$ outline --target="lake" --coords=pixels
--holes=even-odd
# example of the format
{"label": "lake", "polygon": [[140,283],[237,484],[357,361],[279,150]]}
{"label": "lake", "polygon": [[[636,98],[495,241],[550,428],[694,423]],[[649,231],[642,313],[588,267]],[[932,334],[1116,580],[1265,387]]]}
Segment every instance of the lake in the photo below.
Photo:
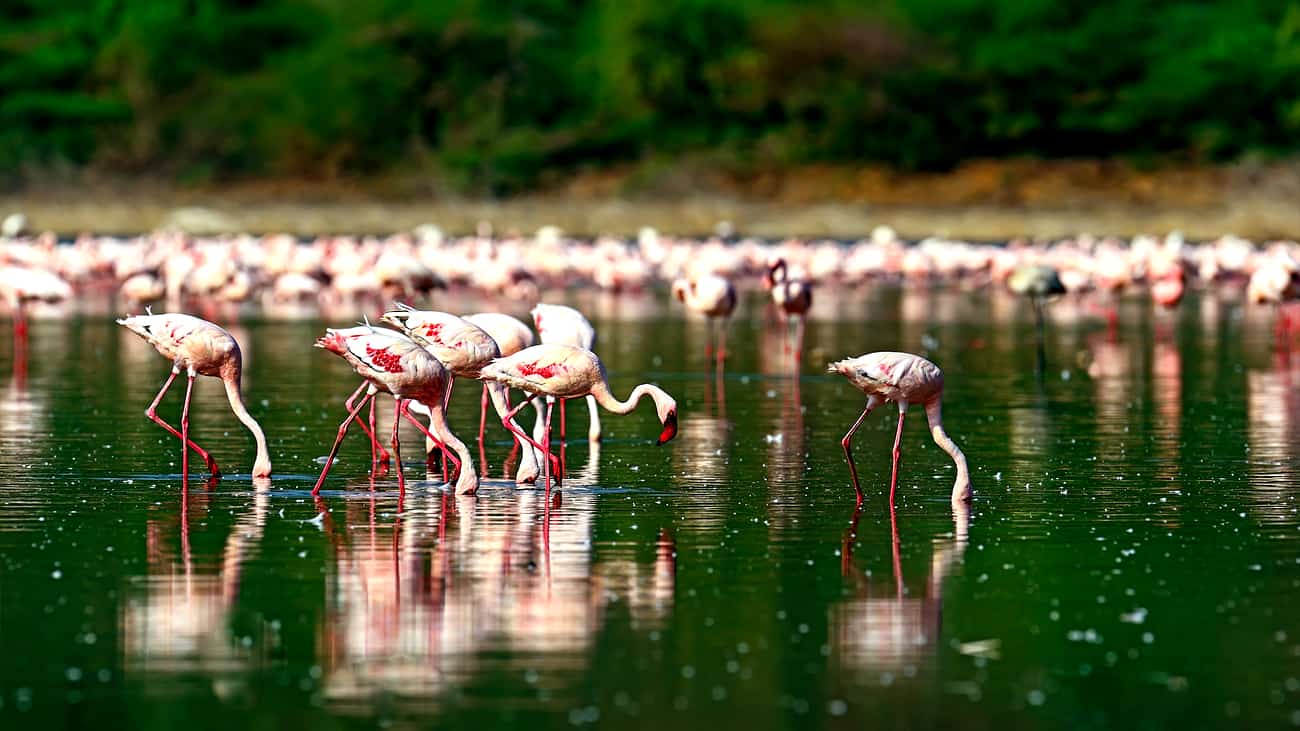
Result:
{"label": "lake", "polygon": [[[0,710],[6,728],[650,728],[1143,728],[1300,725],[1300,519],[1296,496],[1300,473],[1300,343],[1275,340],[1270,309],[1242,305],[1239,292],[1193,293],[1175,313],[1157,311],[1138,293],[1118,301],[1119,327],[1110,331],[1095,301],[1053,303],[1040,372],[1030,309],[1004,293],[880,285],[847,292],[819,291],[798,374],[758,293],[749,294],[731,325],[725,376],[716,377],[704,353],[706,328],[664,295],[548,294],[586,311],[598,330],[597,348],[620,398],[643,380],[659,384],[679,400],[680,435],[661,448],[653,408],[604,417],[604,442],[588,445],[584,404],[568,407],[567,481],[548,511],[542,492],[503,480],[511,445],[498,422],[489,423],[485,453],[490,470],[477,497],[456,497],[422,463],[417,432],[404,429],[407,490],[400,503],[393,473],[370,476],[368,443],[354,429],[318,499],[309,494],[357,379],[341,359],[310,346],[326,325],[347,326],[356,318],[213,313],[243,344],[248,407],[267,430],[276,472],[269,485],[249,479],[254,444],[230,412],[218,381],[198,379],[192,433],[228,473],[220,481],[181,483],[178,444],[142,414],[169,371],[152,347],[113,322],[109,305],[83,302],[71,318],[34,320],[25,348],[0,324]],[[925,353],[946,371],[945,424],[970,461],[976,497],[967,510],[948,502],[954,471],[913,408],[904,431],[898,505],[891,515],[887,495],[896,409],[885,406],[867,419],[853,446],[867,499],[857,512],[840,442],[865,400],[824,363],[878,349]],[[464,383],[454,392],[452,427],[474,449],[480,390]],[[459,313],[499,306],[441,293],[433,305]],[[178,423],[183,382],[159,410]]]}

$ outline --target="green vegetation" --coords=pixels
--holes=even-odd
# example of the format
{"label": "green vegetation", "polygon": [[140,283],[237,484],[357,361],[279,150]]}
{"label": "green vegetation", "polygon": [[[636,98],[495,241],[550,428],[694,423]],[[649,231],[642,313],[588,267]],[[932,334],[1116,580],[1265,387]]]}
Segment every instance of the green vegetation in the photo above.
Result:
{"label": "green vegetation", "polygon": [[971,157],[1170,156],[1200,161],[1294,152],[1300,136],[1300,4],[1259,0],[1210,3],[1122,0],[1067,4],[1054,0],[881,0],[867,4],[827,0],[441,0],[423,2],[324,0],[11,0],[0,6],[0,177],[13,184],[32,171],[84,167],[197,181],[262,176],[328,177],[402,170],[428,171],[467,191],[509,193],[539,185],[554,171],[689,155],[744,169],[824,162],[878,161],[912,169],[941,169]]}

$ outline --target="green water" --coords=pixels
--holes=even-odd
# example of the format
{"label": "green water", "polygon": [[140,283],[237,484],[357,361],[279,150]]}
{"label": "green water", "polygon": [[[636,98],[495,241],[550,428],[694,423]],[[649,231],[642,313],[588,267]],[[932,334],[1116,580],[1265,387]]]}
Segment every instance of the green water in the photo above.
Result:
{"label": "green water", "polygon": [[[411,458],[402,512],[392,474],[368,480],[366,442],[351,436],[318,502],[309,493],[356,379],[340,359],[309,346],[325,323],[247,318],[229,327],[244,346],[249,407],[267,428],[277,474],[269,487],[250,482],[252,446],[212,378],[197,383],[193,431],[230,474],[210,488],[198,477],[182,490],[177,444],[142,415],[169,368],[152,349],[93,308],[72,319],[34,322],[26,354],[1,344],[0,350],[0,654],[0,720],[5,728],[79,727],[144,729],[449,727],[748,728],[1143,728],[1300,725],[1300,517],[1297,513],[1300,353],[1276,352],[1270,312],[1207,296],[1190,298],[1176,315],[1153,312],[1139,297],[1122,302],[1117,333],[1086,306],[1053,305],[1045,374],[1036,374],[1032,324],[1021,302],[988,294],[876,288],[837,298],[820,293],[801,377],[788,377],[775,326],[752,298],[732,324],[728,370],[721,384],[708,373],[702,326],[662,299],[574,298],[592,316],[616,393],[651,379],[678,398],[682,425],[677,441],[657,449],[653,409],[607,419],[598,458],[587,445],[585,408],[570,408],[569,483],[546,525],[541,496],[500,479],[509,444],[498,425],[488,430],[491,473],[477,498],[452,497]],[[899,502],[893,522],[885,498],[896,411],[882,408],[865,423],[854,446],[868,499],[857,516],[839,441],[864,402],[842,379],[821,373],[827,360],[879,349],[926,352],[947,372],[946,423],[970,459],[977,495],[967,515],[949,505],[953,469],[914,410],[905,428]],[[476,430],[478,391],[467,384],[456,391],[453,428],[468,440]],[[166,399],[160,413],[178,422],[182,388]]]}

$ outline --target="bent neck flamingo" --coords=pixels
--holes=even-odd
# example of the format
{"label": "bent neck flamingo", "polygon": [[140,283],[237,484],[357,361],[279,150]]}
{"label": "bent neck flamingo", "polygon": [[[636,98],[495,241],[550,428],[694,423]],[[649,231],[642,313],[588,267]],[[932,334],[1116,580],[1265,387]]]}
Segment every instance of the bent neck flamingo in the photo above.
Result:
{"label": "bent neck flamingo", "polygon": [[[219,377],[223,382],[232,411],[252,434],[256,444],[256,455],[251,475],[256,478],[270,477],[272,468],[265,436],[259,424],[246,410],[241,389],[242,361],[240,348],[233,336],[222,328],[205,320],[185,314],[168,313],[130,316],[116,321],[143,338],[173,364],[170,376],[146,411],[146,415],[182,442],[182,481],[188,481],[189,450],[193,449],[203,458],[210,473],[217,478],[221,474],[214,459],[189,438],[189,409],[195,375]],[[182,369],[187,371],[187,385],[180,432],[156,415],[157,406]]]}
{"label": "bent neck flamingo", "polygon": [[[329,329],[314,345],[343,357],[370,385],[367,394],[356,404],[342,423],[312,494],[319,492],[349,426],[365,403],[381,391],[392,394],[396,401],[392,438],[393,455],[399,480],[399,501],[404,493],[404,479],[399,448],[398,429],[402,417],[407,418],[429,438],[447,445],[459,458],[460,473],[455,484],[456,494],[472,494],[478,489],[478,480],[468,448],[450,431],[442,405],[450,383],[450,375],[445,367],[421,346],[403,337],[390,335],[369,325],[345,329]],[[424,404],[430,412],[431,433],[412,416],[408,406],[411,399]]]}
{"label": "bent neck flamingo", "polygon": [[863,496],[850,448],[851,439],[868,414],[883,402],[898,403],[899,416],[893,451],[893,463],[890,488],[890,507],[894,506],[901,449],[901,440],[905,414],[911,403],[924,405],[935,443],[953,459],[957,472],[951,496],[952,501],[965,501],[971,498],[971,483],[965,456],[942,426],[941,401],[944,382],[942,371],[931,361],[916,355],[897,352],[875,352],[828,364],[828,371],[846,376],[852,385],[867,394],[868,399],[864,410],[841,441],[850,468],[858,503],[862,502]]}
{"label": "bent neck flamingo", "polygon": [[[509,412],[511,416],[536,396],[554,397],[562,404],[567,399],[591,397],[601,406],[614,413],[627,414],[633,410],[642,397],[648,396],[654,401],[657,415],[663,427],[657,442],[660,446],[674,438],[677,432],[677,405],[674,399],[658,387],[650,384],[638,384],[625,402],[614,397],[608,386],[604,367],[592,351],[565,345],[538,345],[523,350],[512,356],[495,360],[481,371],[480,378],[525,391],[532,395]],[[552,465],[558,485],[563,471],[549,450],[552,407],[548,406],[544,439],[541,445],[509,422],[505,426],[543,452],[546,462],[546,484],[549,492]]]}
{"label": "bent neck flamingo", "polygon": [[799,277],[790,275],[785,258],[779,258],[769,266],[764,278],[764,285],[770,290],[773,301],[777,307],[786,329],[782,339],[786,342],[785,351],[790,352],[792,347],[789,342],[789,322],[793,319],[795,330],[793,352],[796,368],[801,359],[806,316],[812,305],[812,287],[811,283]]}

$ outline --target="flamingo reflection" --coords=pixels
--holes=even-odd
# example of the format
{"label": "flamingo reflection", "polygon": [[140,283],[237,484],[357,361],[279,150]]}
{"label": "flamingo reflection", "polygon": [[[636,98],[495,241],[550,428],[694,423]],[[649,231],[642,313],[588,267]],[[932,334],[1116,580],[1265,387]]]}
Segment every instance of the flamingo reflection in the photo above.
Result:
{"label": "flamingo reflection", "polygon": [[942,628],[943,583],[964,555],[968,541],[970,513],[967,503],[953,501],[954,530],[952,537],[934,541],[934,552],[921,597],[909,596],[902,572],[899,536],[895,512],[891,509],[892,555],[892,583],[882,592],[855,566],[853,556],[861,510],[855,508],[841,548],[842,573],[854,587],[854,597],[829,608],[829,637],[832,666],[845,674],[905,673],[936,651]]}
{"label": "flamingo reflection", "polygon": [[[211,493],[183,490],[179,518],[151,516],[146,524],[148,573],[131,581],[128,600],[122,604],[119,620],[125,668],[144,672],[182,674],[200,672],[214,676],[214,688],[223,692],[230,687],[227,682],[253,666],[257,648],[241,645],[231,631],[231,616],[239,598],[243,568],[263,537],[270,501],[270,479],[257,479],[251,503],[244,508],[231,529],[218,561],[210,562],[195,557],[190,541],[190,510],[205,512],[210,507]],[[169,532],[179,529],[179,546]]]}
{"label": "flamingo reflection", "polygon": [[652,563],[635,557],[636,543],[614,545],[596,560],[593,554],[595,495],[568,489],[562,506],[548,511],[538,491],[512,491],[502,499],[480,500],[443,494],[409,496],[407,510],[393,521],[374,523],[375,510],[363,501],[348,501],[341,513],[320,505],[334,552],[326,580],[327,613],[319,637],[325,701],[335,708],[367,708],[381,696],[428,700],[474,676],[500,670],[513,657],[534,656],[553,679],[583,669],[611,602],[630,608],[634,626],[661,627],[671,612],[675,587],[675,550],[671,536],[662,533]]}

